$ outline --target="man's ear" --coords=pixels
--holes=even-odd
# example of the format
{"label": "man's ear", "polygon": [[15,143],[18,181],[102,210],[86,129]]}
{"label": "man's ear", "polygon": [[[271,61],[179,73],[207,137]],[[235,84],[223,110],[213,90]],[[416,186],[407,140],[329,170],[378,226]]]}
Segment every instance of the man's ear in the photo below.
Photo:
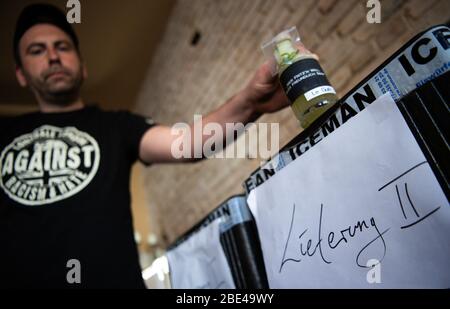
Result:
{"label": "man's ear", "polygon": [[83,80],[84,78],[85,80],[88,76],[87,68],[85,64],[83,62],[82,67]]}
{"label": "man's ear", "polygon": [[26,87],[28,84],[22,69],[17,63],[15,69],[16,77],[21,87]]}

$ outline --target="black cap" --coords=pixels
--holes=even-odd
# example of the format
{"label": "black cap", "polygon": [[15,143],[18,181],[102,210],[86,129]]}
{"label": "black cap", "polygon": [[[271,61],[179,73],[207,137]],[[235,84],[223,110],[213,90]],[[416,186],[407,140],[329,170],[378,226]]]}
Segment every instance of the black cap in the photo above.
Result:
{"label": "black cap", "polygon": [[13,47],[15,62],[20,65],[21,63],[19,51],[19,42],[21,38],[28,29],[35,25],[44,23],[51,24],[59,28],[68,34],[71,38],[78,52],[78,40],[76,34],[71,26],[67,21],[66,16],[63,11],[53,5],[37,3],[36,4],[32,4],[24,8],[18,18],[13,40]]}

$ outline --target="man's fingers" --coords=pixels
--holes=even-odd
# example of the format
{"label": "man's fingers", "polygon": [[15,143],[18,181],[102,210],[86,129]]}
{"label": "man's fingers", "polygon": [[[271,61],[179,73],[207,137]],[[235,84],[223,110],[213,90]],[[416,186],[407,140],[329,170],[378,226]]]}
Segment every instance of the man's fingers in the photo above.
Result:
{"label": "man's fingers", "polygon": [[277,74],[277,66],[276,62],[274,58],[271,58],[264,63],[264,64],[267,68],[271,74],[271,76],[276,76]]}
{"label": "man's fingers", "polygon": [[267,61],[262,64],[257,73],[259,82],[265,84],[271,84],[275,81],[277,77],[276,66],[275,61]]}

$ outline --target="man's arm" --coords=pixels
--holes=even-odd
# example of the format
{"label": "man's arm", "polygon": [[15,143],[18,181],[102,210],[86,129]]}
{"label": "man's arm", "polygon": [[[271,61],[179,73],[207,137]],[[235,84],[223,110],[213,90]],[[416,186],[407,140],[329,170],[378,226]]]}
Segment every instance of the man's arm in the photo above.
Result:
{"label": "man's arm", "polygon": [[[256,72],[253,77],[243,90],[239,92],[222,105],[202,119],[202,125],[203,127],[209,123],[216,123],[220,125],[224,133],[223,140],[217,140],[216,143],[223,143],[227,135],[235,132],[226,132],[226,123],[241,123],[246,124],[254,121],[264,113],[268,113],[275,112],[289,105],[288,100],[281,88],[276,76],[272,76],[270,72],[270,63],[264,63]],[[181,137],[172,133],[172,128],[168,126],[163,126],[159,125],[152,128],[147,131],[142,138],[140,144],[140,159],[147,163],[189,162],[198,160],[192,155],[195,149],[203,149],[204,142],[210,138],[210,135],[203,135],[201,140],[194,140],[194,124],[190,124],[191,154],[190,158],[175,158],[171,152],[173,143]],[[194,142],[201,143],[201,145],[195,145]]]}

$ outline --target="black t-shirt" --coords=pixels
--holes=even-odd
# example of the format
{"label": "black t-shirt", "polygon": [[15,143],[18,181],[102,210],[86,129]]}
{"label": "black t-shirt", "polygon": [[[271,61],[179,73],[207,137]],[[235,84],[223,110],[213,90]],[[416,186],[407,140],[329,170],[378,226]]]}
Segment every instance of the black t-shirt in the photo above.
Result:
{"label": "black t-shirt", "polygon": [[[130,168],[138,157],[140,140],[144,133],[152,124],[150,120],[125,111],[106,112],[94,107],[86,107],[80,110],[62,113],[34,113],[0,120],[0,287],[37,287],[144,288],[133,231],[129,188]],[[82,283],[75,283],[79,278]]]}

